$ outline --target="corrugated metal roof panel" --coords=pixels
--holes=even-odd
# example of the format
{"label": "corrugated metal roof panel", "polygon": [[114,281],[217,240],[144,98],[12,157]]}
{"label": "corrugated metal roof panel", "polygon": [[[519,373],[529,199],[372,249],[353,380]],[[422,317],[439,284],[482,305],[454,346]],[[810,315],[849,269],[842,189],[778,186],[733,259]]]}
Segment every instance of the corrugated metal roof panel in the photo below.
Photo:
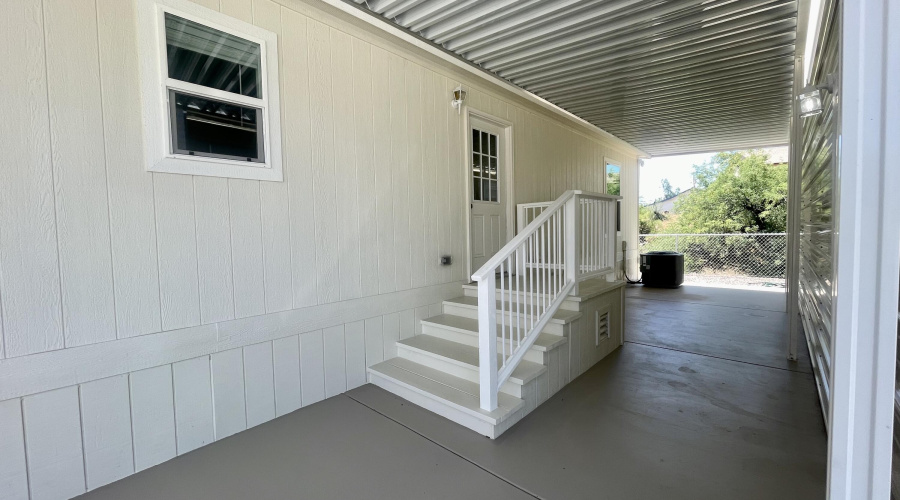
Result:
{"label": "corrugated metal roof panel", "polygon": [[354,0],[371,11],[598,126],[654,155],[732,149],[787,143],[797,21],[797,0]]}

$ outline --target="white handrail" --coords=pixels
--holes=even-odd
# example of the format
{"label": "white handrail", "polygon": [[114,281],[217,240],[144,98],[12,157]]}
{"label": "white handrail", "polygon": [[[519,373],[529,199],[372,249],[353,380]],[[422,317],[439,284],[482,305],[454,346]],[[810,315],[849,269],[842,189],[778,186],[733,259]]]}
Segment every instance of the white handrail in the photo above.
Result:
{"label": "white handrail", "polygon": [[533,203],[519,206],[519,217],[524,217],[524,209],[541,208],[541,212],[510,241],[473,274],[472,279],[478,283],[478,304],[480,363],[480,400],[482,408],[489,411],[496,409],[499,389],[510,376],[543,329],[570,293],[577,293],[579,281],[613,272],[615,260],[615,244],[616,202],[620,196],[569,190],[552,203]]}

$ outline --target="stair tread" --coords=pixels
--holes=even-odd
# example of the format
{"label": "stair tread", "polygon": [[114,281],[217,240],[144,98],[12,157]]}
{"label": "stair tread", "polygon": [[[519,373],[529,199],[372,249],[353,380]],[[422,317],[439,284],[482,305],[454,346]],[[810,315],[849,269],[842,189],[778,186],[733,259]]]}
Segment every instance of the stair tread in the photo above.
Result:
{"label": "stair tread", "polygon": [[[477,337],[478,335],[478,320],[450,314],[442,314],[431,317],[422,320],[423,324],[429,324],[452,329],[458,331],[464,332]],[[549,351],[566,342],[566,338],[562,336],[543,333],[540,333],[532,347],[540,351]]]}
{"label": "stair tread", "polygon": [[[397,341],[398,347],[403,346],[426,353],[442,357],[461,365],[466,365],[477,370],[479,365],[479,348],[423,334],[412,337]],[[545,366],[541,364],[523,360],[515,368],[509,378],[510,382],[517,384],[524,384],[535,378],[547,370]],[[500,356],[498,353],[498,364]]]}
{"label": "stair tread", "polygon": [[[624,287],[627,283],[622,280],[608,281],[603,277],[598,278],[594,278],[583,281],[579,285],[579,291],[578,295],[571,295],[567,299],[576,302],[582,302],[612,290]],[[463,289],[478,291],[478,282],[470,282],[462,285]],[[499,279],[497,281],[497,293],[501,293]]]}
{"label": "stair tread", "polygon": [[494,425],[498,424],[524,406],[524,400],[505,393],[498,393],[498,407],[493,411],[487,411],[480,408],[479,384],[478,384],[402,358],[393,358],[372,366],[367,370],[391,379],[396,383],[400,383],[422,395],[439,401]]}
{"label": "stair tread", "polygon": [[[567,324],[581,317],[582,313],[577,311],[571,311],[559,309],[554,314],[550,321],[556,323]],[[443,302],[466,307],[472,307],[477,309],[478,303],[478,297],[463,296],[462,296],[446,300]],[[503,301],[506,303],[504,307],[507,312],[511,311],[509,301]],[[497,301],[498,312],[499,311],[500,301]],[[515,313],[515,307],[513,304],[512,312]]]}

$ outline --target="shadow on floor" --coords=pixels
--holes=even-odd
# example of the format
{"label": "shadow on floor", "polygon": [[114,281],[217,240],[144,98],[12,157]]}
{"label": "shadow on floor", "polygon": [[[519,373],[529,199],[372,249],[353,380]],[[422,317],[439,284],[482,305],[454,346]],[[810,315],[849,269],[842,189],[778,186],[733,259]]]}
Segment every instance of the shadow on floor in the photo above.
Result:
{"label": "shadow on floor", "polygon": [[627,290],[626,344],[578,378],[494,442],[369,384],[210,445],[90,493],[86,498],[376,498],[717,499],[823,499],[825,491],[826,437],[812,376],[800,362],[794,367],[778,364],[784,318],[770,306],[778,301],[764,296],[758,301],[686,287],[672,294],[639,289]]}

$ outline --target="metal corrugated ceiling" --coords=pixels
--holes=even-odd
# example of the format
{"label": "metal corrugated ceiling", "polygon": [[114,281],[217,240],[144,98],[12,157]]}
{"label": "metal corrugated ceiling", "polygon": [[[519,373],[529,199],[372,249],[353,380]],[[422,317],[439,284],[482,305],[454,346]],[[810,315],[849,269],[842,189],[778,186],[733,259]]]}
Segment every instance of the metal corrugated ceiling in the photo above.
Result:
{"label": "metal corrugated ceiling", "polygon": [[797,21],[797,1],[790,0],[352,0],[412,32],[610,132],[653,155],[726,150],[787,143]]}

